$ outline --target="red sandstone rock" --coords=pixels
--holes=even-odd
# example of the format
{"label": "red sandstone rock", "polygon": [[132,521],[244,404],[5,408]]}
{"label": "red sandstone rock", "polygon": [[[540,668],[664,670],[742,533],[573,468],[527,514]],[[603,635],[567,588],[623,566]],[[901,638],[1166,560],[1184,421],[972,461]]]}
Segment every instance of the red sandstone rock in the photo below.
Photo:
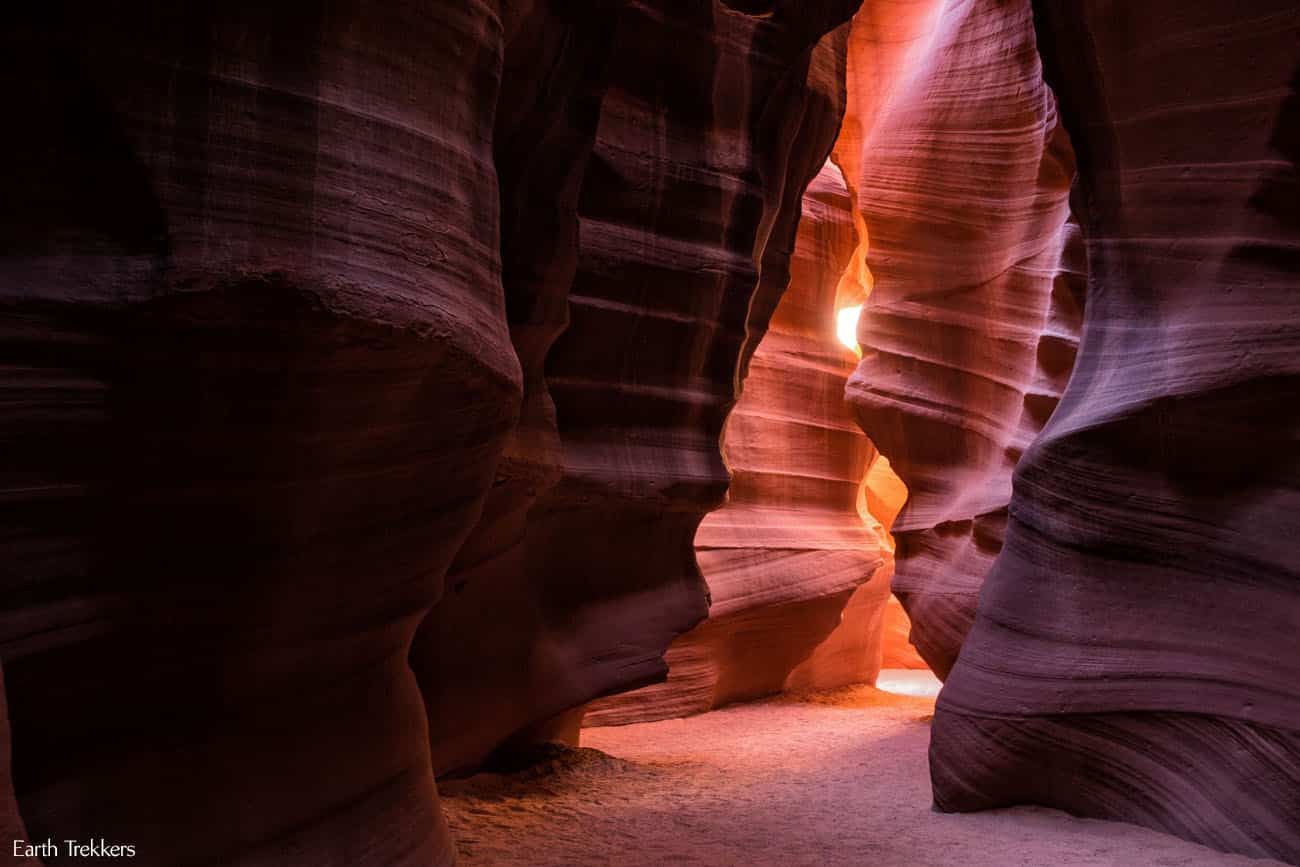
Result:
{"label": "red sandstone rock", "polygon": [[1056,412],[1017,469],[1005,547],[984,586],[977,618],[939,702],[931,753],[936,802],[942,809],[969,810],[1032,800],[1087,815],[1138,822],[1228,850],[1300,862],[1300,583],[1297,568],[1300,507],[1296,411],[1300,404],[1300,257],[1300,108],[1296,51],[1300,12],[1292,1],[1258,0],[1234,4],[1156,0],[1134,4],[1040,1],[1040,45],[1080,162],[1075,207],[1087,244],[1090,286],[1076,370]]}
{"label": "red sandstone rock", "polygon": [[910,642],[911,628],[911,621],[897,597],[891,594],[887,601],[883,616],[881,646],[881,669],[918,669],[925,670],[929,667]]}
{"label": "red sandstone rock", "polygon": [[504,37],[491,7],[336,4],[68,4],[26,6],[6,22],[3,50],[9,105],[32,131],[0,142],[7,200],[0,226],[0,340],[5,348],[3,435],[6,453],[0,635],[13,744],[13,787],[31,838],[106,837],[138,846],[140,864],[210,861],[261,864],[446,863],[451,855],[431,772],[424,705],[405,656],[417,623],[440,593],[443,574],[478,515],[505,437],[518,415],[521,370],[507,330],[500,280],[498,186],[492,142]]}
{"label": "red sandstone rock", "polygon": [[[470,9],[298,4],[292,11],[203,4],[176,9],[75,4],[21,11],[4,33],[12,106],[37,132],[4,140],[3,335],[9,366],[3,434],[17,465],[6,477],[3,647],[17,799],[32,836],[85,836],[101,828],[136,842],[147,864],[189,859],[195,839],[210,841],[206,857],[243,863],[441,863],[449,854],[430,769],[472,763],[499,742],[598,695],[663,676],[662,650],[706,610],[690,540],[726,485],[717,439],[748,359],[786,282],[802,190],[826,159],[843,107],[844,31],[854,2],[780,3],[754,17],[722,4],[677,10],[650,3],[500,3]],[[407,669],[407,648],[451,567],[451,592],[422,629]]]}
{"label": "red sandstone rock", "polygon": [[826,159],[842,112],[846,33],[805,32],[808,22],[833,9],[841,23],[852,9],[827,3],[769,17],[748,17],[720,6],[674,9],[638,2],[622,10],[615,30],[594,148],[582,182],[578,208],[581,219],[577,272],[568,298],[570,322],[545,360],[545,382],[554,400],[558,477],[537,485],[533,501],[475,532],[485,543],[464,553],[447,595],[435,609],[411,654],[428,700],[436,769],[472,766],[509,737],[552,736],[551,718],[596,698],[664,678],[664,649],[707,614],[707,597],[691,545],[699,521],[721,501],[728,479],[717,447],[723,422],[735,399],[744,359],[752,352],[786,283],[802,192]]}
{"label": "red sandstone rock", "polygon": [[838,168],[828,161],[804,196],[789,284],[749,365],[742,393],[723,434],[723,450],[732,481],[725,504],[705,517],[695,536],[695,552],[712,600],[708,620],[675,641],[667,653],[668,681],[596,702],[587,709],[587,724],[623,723],[700,712],[722,704],[778,692],[793,678],[793,685],[812,687],[871,681],[879,668],[881,617],[888,592],[890,545],[886,529],[868,513],[859,513],[862,484],[876,453],[844,406],[843,386],[857,359],[835,336],[836,290],[858,244],[847,191]]}
{"label": "red sandstone rock", "polygon": [[506,440],[483,512],[449,570],[446,604],[436,605],[420,626],[409,657],[426,702],[435,772],[476,761],[519,726],[533,722],[518,678],[528,672],[519,654],[532,652],[540,638],[531,606],[537,603],[524,536],[531,508],[561,477],[562,449],[556,426],[555,407],[544,376],[544,363],[556,339],[569,323],[569,293],[578,264],[578,196],[590,158],[608,75],[609,42],[619,17],[616,4],[519,4],[504,21],[506,44],[502,94],[495,113],[494,154],[502,186],[502,280],[511,340],[523,371],[524,394],[519,421]]}
{"label": "red sandstone rock", "polygon": [[892,57],[905,67],[867,79],[858,112],[869,119],[858,151],[847,135],[837,147],[837,159],[861,169],[847,177],[866,228],[866,260],[874,285],[858,326],[864,356],[846,391],[861,424],[908,488],[908,500],[893,528],[898,545],[894,588],[911,616],[911,640],[941,678],[951,668],[973,615],[981,581],[1001,546],[1012,468],[1049,414],[1070,371],[1078,314],[1070,283],[1078,279],[1061,259],[1067,243],[1067,194],[1074,163],[1050,93],[1042,82],[1028,5],[964,0],[945,4],[937,16],[921,3],[906,6],[908,29],[923,29]]}
{"label": "red sandstone rock", "polygon": [[[955,810],[1031,801],[1147,824],[1228,849],[1300,860],[1296,556],[1297,139],[1294,2],[1040,2],[1045,51],[1081,156],[1080,216],[1093,282],[1080,365],[1060,411],[1022,463],[1008,517],[1009,471],[1053,409],[1074,361],[1081,238],[1065,219],[1071,156],[1040,75],[1026,3],[917,0],[869,6],[854,24],[844,76],[846,3],[495,3],[474,7],[52,4],[15,10],[0,40],[10,113],[24,129],[0,141],[6,198],[0,214],[4,556],[0,563],[0,831],[37,838],[110,834],[139,846],[142,864],[209,859],[246,864],[444,863],[450,856],[431,770],[471,765],[506,739],[572,735],[583,702],[664,676],[663,649],[706,612],[695,542],[714,590],[714,618],[678,644],[688,709],[786,686],[821,685],[874,667],[885,574],[847,496],[874,453],[836,417],[830,386],[846,368],[797,290],[777,306],[789,276],[841,307],[874,289],[859,331],[867,354],[849,390],[859,418],[910,487],[896,584],[915,616],[915,638],[938,671],[953,666],[986,568],[1008,538],[936,717],[932,768],[937,804]],[[822,165],[848,100],[838,153],[857,221],[855,252],[793,257],[803,188]],[[718,440],[745,376],[751,383],[726,446],[737,478],[731,503],[696,531],[727,485]],[[835,258],[842,279],[803,281],[799,268]],[[772,432],[806,411],[816,444]],[[815,187],[808,201],[843,204],[844,192]]]}

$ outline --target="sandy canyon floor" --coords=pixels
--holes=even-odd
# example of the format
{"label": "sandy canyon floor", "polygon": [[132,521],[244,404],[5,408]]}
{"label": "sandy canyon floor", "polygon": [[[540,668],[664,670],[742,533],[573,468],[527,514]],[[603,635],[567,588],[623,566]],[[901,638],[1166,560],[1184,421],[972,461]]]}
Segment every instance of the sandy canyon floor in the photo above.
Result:
{"label": "sandy canyon floor", "polygon": [[933,698],[886,693],[869,686],[742,705],[686,719],[584,730],[581,750],[557,751],[530,768],[507,774],[488,774],[442,783],[443,803],[464,864],[511,865],[1000,865],[1269,865],[1278,863],[1227,855],[1167,835],[1124,824],[1078,819],[1052,809],[1022,808],[967,815],[944,815],[932,811],[926,756]]}

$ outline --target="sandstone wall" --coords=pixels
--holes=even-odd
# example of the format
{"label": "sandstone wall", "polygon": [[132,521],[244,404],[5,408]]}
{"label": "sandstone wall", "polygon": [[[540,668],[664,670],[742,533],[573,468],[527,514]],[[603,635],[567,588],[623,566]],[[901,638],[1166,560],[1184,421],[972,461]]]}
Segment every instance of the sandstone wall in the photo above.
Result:
{"label": "sandstone wall", "polygon": [[1056,414],[1018,466],[1005,547],[985,585],[977,618],[940,700],[930,749],[936,801],[941,808],[966,810],[1031,800],[1086,815],[1137,822],[1231,851],[1300,862],[1300,586],[1296,553],[1300,496],[1296,411],[1300,404],[1299,188],[1300,124],[1296,49],[1300,10],[1287,2],[1114,4],[1037,1],[1042,53],[1080,162],[1074,206],[1087,242],[1089,280],[1086,316],[1076,369]]}
{"label": "sandstone wall", "polygon": [[857,330],[864,355],[846,390],[859,422],[908,488],[908,499],[893,528],[898,547],[893,587],[911,617],[911,640],[941,678],[950,670],[973,616],[981,582],[1002,544],[1013,467],[1028,444],[1050,414],[1071,370],[1078,325],[1078,234],[1067,224],[1073,155],[1041,75],[1029,4],[949,0],[933,11],[918,6],[911,25],[923,28],[900,59],[882,103],[866,108],[861,141],[845,135],[836,156],[859,171],[847,175],[865,231],[864,255],[873,285]]}
{"label": "sandstone wall", "polygon": [[816,46],[851,15],[853,3],[779,4],[754,17],[722,4],[556,2],[455,5],[54,3],[14,10],[0,45],[11,108],[32,132],[0,140],[6,195],[0,223],[0,342],[4,347],[4,544],[0,633],[17,802],[32,838],[113,834],[138,845],[141,863],[171,864],[196,856],[244,864],[446,863],[452,853],[436,800],[433,769],[470,764],[513,734],[598,695],[663,675],[662,649],[706,610],[689,540],[726,485],[717,440],[740,374],[783,288],[803,188],[826,159],[842,109],[843,35]]}
{"label": "sandstone wall", "polygon": [[[450,578],[452,590],[434,610],[411,654],[428,702],[437,769],[471,766],[504,741],[574,735],[574,709],[597,697],[664,679],[664,649],[707,615],[709,598],[691,544],[702,517],[720,504],[729,480],[718,448],[724,421],[736,399],[745,368],[787,283],[803,191],[826,159],[843,111],[846,31],[803,30],[834,4],[752,18],[720,4],[684,10],[653,3],[632,3],[618,13],[594,146],[577,199],[581,238],[568,302],[569,322],[544,361],[544,382],[552,397],[554,432],[547,441],[553,476],[530,483],[530,501],[481,522]],[[827,23],[840,25],[853,10],[846,5]]]}
{"label": "sandstone wall", "polygon": [[[842,387],[857,358],[835,338],[836,291],[858,245],[848,193],[838,167],[827,162],[804,196],[789,284],[749,365],[740,399],[726,424],[722,449],[732,481],[725,504],[705,517],[694,537],[695,554],[710,594],[709,619],[675,641],[666,654],[668,681],[596,702],[587,709],[586,724],[622,723],[701,712],[725,703],[781,692],[791,678],[800,686],[826,686],[873,680],[879,667],[882,618],[892,557],[886,529],[867,512],[861,489],[876,452],[847,412]],[[821,649],[834,630],[842,634],[838,646]]]}
{"label": "sandstone wall", "polygon": [[433,785],[423,701],[405,655],[416,625],[441,591],[443,574],[478,515],[521,397],[520,369],[506,326],[500,279],[498,180],[491,147],[504,43],[497,12],[487,6],[447,7],[436,17],[414,4],[95,4],[74,2],[22,7],[5,26],[6,94],[32,134],[4,137],[3,306],[5,490],[4,614],[0,622],[17,800],[33,839],[108,836],[135,843],[144,863],[173,863],[198,856],[241,864],[446,863],[451,853]]}

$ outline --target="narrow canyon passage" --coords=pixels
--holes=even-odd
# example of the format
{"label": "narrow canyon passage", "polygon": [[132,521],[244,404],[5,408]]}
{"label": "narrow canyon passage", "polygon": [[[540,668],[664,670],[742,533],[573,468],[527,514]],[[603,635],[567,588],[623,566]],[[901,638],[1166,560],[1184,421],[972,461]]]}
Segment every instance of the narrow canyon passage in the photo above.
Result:
{"label": "narrow canyon passage", "polygon": [[657,865],[899,865],[1084,865],[1106,867],[1280,864],[1218,852],[1168,835],[1127,824],[1075,818],[1055,810],[1028,807],[971,814],[943,814],[932,810],[926,755],[934,697],[912,697],[861,686],[737,705],[684,719],[585,729],[580,750],[538,754],[541,761],[527,770],[440,782],[443,804],[462,863],[492,865]]}
{"label": "narrow canyon passage", "polygon": [[306,0],[289,4],[58,1],[16,5],[0,35],[11,135],[0,138],[0,854],[3,864],[55,867],[122,855],[141,867],[446,867],[484,865],[1201,865],[1300,861],[1300,0],[481,0],[475,3]]}

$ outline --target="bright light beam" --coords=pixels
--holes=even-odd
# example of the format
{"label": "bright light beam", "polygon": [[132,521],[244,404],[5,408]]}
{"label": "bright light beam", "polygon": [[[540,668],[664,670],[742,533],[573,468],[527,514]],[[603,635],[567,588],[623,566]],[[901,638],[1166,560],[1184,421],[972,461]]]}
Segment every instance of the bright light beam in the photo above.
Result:
{"label": "bright light beam", "polygon": [[857,305],[839,310],[836,315],[836,334],[839,341],[847,348],[854,352],[859,358],[863,355],[857,340],[857,327],[863,305]]}

